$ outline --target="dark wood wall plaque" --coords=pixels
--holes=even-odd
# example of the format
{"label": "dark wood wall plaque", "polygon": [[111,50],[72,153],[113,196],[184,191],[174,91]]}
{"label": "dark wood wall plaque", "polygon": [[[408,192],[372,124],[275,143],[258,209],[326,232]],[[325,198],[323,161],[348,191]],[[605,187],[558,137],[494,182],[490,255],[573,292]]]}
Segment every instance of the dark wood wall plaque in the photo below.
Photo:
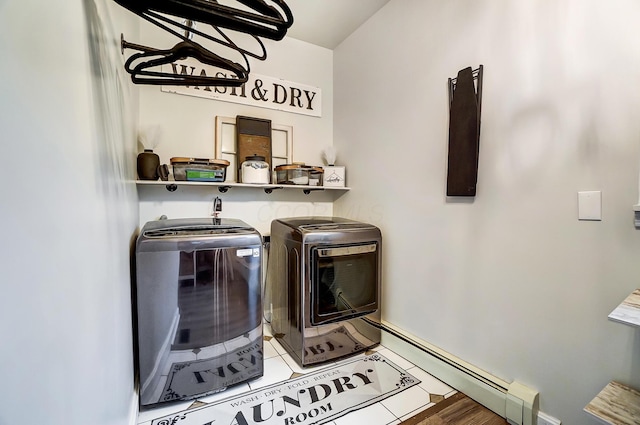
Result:
{"label": "dark wood wall plaque", "polygon": [[273,168],[272,163],[271,121],[269,120],[243,116],[236,116],[236,123],[237,162],[237,171],[238,181],[241,182],[241,165],[246,159],[246,157],[255,155],[262,156],[269,165],[270,173],[270,181]]}

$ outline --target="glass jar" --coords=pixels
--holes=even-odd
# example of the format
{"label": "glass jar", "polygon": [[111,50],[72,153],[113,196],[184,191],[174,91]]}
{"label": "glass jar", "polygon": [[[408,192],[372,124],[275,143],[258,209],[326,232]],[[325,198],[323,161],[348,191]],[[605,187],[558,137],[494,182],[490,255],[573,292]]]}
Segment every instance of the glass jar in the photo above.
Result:
{"label": "glass jar", "polygon": [[323,176],[324,170],[320,167],[310,167],[309,176],[309,180],[308,184],[311,186],[322,186],[323,184]]}
{"label": "glass jar", "polygon": [[246,157],[244,162],[241,165],[241,179],[242,183],[255,184],[269,184],[270,180],[270,172],[269,165],[265,160],[264,156],[255,155]]}
{"label": "glass jar", "polygon": [[277,183],[280,184],[303,185],[308,185],[309,181],[309,169],[303,165],[295,164],[290,164],[292,165],[285,164],[275,167]]}

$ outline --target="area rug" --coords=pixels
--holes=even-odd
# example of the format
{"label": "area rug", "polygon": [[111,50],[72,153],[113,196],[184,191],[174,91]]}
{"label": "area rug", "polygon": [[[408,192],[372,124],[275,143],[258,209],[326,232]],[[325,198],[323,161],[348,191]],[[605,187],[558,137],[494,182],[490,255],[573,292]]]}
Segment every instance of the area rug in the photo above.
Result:
{"label": "area rug", "polygon": [[316,372],[303,375],[295,379],[254,390],[235,397],[180,412],[153,420],[151,425],[303,425],[322,424],[332,421],[350,412],[366,407],[420,383],[418,379],[379,354],[361,357]]}
{"label": "area rug", "polygon": [[[213,388],[225,388],[237,383],[244,382],[251,378],[261,376],[263,372],[262,363],[263,357],[262,344],[252,340],[249,344],[216,357],[200,360],[173,363],[160,399],[161,401],[182,400],[201,397],[208,394],[203,392],[202,387]],[[219,390],[208,393],[213,394]]]}
{"label": "area rug", "polygon": [[306,364],[310,365],[350,355],[354,353],[361,352],[365,347],[352,336],[350,332],[344,326],[340,326],[332,330],[314,337],[309,337],[305,338],[305,346],[304,350]]}

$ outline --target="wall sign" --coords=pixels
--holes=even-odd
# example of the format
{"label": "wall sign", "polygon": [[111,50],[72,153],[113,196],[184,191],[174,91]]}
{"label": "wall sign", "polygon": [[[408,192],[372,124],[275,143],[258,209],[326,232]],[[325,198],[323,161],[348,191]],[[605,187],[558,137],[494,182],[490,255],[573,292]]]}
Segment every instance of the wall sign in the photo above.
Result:
{"label": "wall sign", "polygon": [[[177,86],[162,86],[161,91],[166,92],[187,95],[284,111],[317,117],[321,117],[322,94],[319,88],[271,77],[250,73],[248,82],[239,87]],[[224,72],[194,60],[182,60],[169,65],[173,73],[180,74],[223,77],[232,78]]]}

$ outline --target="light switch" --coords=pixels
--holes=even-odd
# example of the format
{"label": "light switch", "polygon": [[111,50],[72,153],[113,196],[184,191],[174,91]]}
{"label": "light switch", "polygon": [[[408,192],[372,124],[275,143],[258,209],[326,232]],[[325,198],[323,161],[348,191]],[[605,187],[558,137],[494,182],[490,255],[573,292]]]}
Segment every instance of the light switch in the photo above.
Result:
{"label": "light switch", "polygon": [[601,195],[601,191],[582,191],[578,193],[578,220],[602,221]]}

